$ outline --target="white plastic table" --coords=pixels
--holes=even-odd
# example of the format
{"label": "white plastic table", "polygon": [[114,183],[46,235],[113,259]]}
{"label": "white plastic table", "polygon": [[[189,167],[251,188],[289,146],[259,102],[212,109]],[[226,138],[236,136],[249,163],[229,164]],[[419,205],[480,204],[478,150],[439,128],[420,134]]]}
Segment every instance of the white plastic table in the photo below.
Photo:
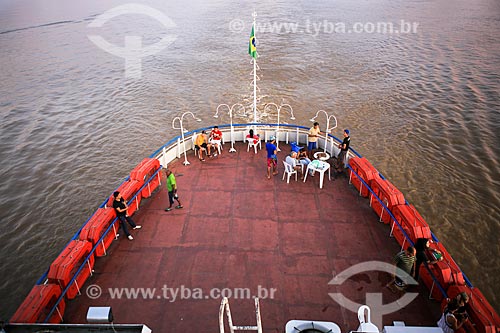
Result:
{"label": "white plastic table", "polygon": [[[313,153],[315,154],[313,155],[315,159],[317,159],[321,161],[325,161],[329,159],[330,157],[330,155],[328,153],[324,152],[315,152],[317,153]],[[320,154],[325,154],[325,156],[320,156]]]}
{"label": "white plastic table", "polygon": [[[328,172],[329,180],[331,180],[330,171],[330,164],[324,161],[316,160],[318,162],[312,161],[312,162],[308,164],[307,169],[305,173],[304,179],[303,181],[305,182],[307,178],[309,171],[311,170],[320,174],[320,188],[324,187],[323,186],[324,174],[328,169]],[[317,163],[317,167],[313,165]]]}

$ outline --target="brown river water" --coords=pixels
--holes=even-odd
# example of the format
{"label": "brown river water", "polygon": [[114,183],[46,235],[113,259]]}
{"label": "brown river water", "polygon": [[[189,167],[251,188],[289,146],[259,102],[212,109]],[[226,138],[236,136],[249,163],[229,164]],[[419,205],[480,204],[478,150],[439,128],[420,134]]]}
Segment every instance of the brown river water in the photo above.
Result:
{"label": "brown river water", "polygon": [[[194,111],[207,127],[215,123],[213,116],[218,103],[251,103],[250,72],[251,60],[247,52],[253,10],[257,9],[259,66],[260,110],[265,103],[284,101],[293,107],[299,125],[311,126],[309,120],[320,108],[337,117],[340,126],[332,132],[340,138],[342,127],[351,129],[352,147],[367,158],[414,204],[475,286],[481,288],[495,308],[500,311],[500,4],[499,0],[455,1],[442,0],[314,1],[266,1],[255,7],[253,2],[184,0],[140,2],[161,12],[175,24],[167,28],[153,18],[138,13],[116,16],[99,28],[87,26],[99,15],[127,1],[92,1],[80,3],[60,0],[0,1],[0,320],[7,320],[75,232],[138,163],[180,131],[172,129],[172,119],[185,111]],[[125,78],[124,59],[103,51],[91,42],[87,35],[100,35],[112,44],[124,46],[124,36],[142,36],[143,45],[156,44],[166,35],[176,36],[174,42],[156,54],[142,58],[142,78]],[[401,21],[419,24],[411,33],[370,33],[374,23],[391,21],[398,30]],[[358,22],[365,25],[361,33],[349,31]],[[188,119],[185,124],[190,130],[200,125]],[[235,122],[247,122],[253,119],[237,116]],[[280,121],[292,122],[284,110]],[[276,122],[276,116],[270,115],[261,121]],[[227,115],[218,121],[229,123]],[[322,129],[327,119],[320,117]]]}

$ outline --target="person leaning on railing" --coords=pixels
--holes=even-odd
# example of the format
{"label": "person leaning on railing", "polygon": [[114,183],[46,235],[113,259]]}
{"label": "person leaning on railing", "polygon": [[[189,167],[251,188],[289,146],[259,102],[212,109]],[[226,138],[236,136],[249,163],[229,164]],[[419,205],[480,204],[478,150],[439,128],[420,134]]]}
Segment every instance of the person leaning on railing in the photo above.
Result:
{"label": "person leaning on railing", "polygon": [[119,191],[115,191],[113,194],[114,198],[113,203],[113,207],[115,210],[117,217],[120,221],[120,223],[125,234],[129,240],[134,240],[133,236],[129,232],[126,223],[128,222],[133,229],[140,229],[141,227],[140,225],[136,225],[132,218],[128,216],[127,211],[128,207],[124,199],[121,195]]}
{"label": "person leaning on railing", "polygon": [[349,149],[350,141],[350,135],[349,137],[350,132],[348,129],[344,129],[343,135],[344,137],[343,142],[338,145],[339,150],[340,148],[340,152],[337,157],[337,161],[335,169],[336,173],[335,176],[339,175],[339,174],[343,173],[345,166],[344,164],[345,158]]}
{"label": "person leaning on railing", "polygon": [[307,149],[309,156],[310,159],[314,158],[312,157],[314,152],[317,148],[317,143],[320,132],[319,123],[315,122],[308,132],[308,145]]}
{"label": "person leaning on railing", "polygon": [[452,299],[445,309],[445,310],[437,323],[438,327],[442,329],[444,333],[452,333],[463,325],[468,318],[467,316],[463,317],[463,316],[458,317],[457,312],[460,307],[459,303],[456,299]]}
{"label": "person leaning on railing", "polygon": [[418,282],[419,274],[419,270],[422,263],[430,264],[434,264],[441,260],[442,260],[442,255],[440,251],[436,250],[432,250],[432,259],[429,259],[427,252],[430,252],[430,244],[431,240],[424,238],[418,238],[415,242],[416,255],[415,278]]}
{"label": "person leaning on railing", "polygon": [[448,311],[447,310],[450,306],[450,304],[455,303],[459,304],[458,305],[458,309],[455,311],[454,315],[459,322],[468,319],[468,315],[466,309],[468,305],[470,299],[467,293],[465,292],[460,292],[460,293],[456,295],[457,296],[451,299],[447,298],[447,304],[444,311]]}

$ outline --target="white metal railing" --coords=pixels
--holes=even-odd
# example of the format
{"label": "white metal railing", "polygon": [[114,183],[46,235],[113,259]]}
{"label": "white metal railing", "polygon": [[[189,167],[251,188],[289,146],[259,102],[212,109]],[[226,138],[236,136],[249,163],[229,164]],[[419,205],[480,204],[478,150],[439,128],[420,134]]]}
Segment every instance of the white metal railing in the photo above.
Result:
{"label": "white metal railing", "polygon": [[[232,134],[233,141],[246,142],[246,136],[251,128],[254,129],[254,134],[258,134],[264,142],[268,142],[271,136],[276,136],[277,140],[286,143],[295,142],[299,145],[303,146],[307,146],[308,142],[308,128],[292,125],[287,126],[282,124],[277,132],[276,124],[234,124],[232,127],[228,125],[219,125],[222,134],[222,143],[231,142],[231,128],[233,129]],[[163,167],[167,167],[169,163],[179,158],[187,151],[194,149],[193,138],[204,129],[209,132],[211,128],[201,128],[187,133],[184,138],[178,137],[175,141],[159,150],[153,157],[158,158]],[[332,136],[328,136],[326,141],[324,137],[318,137],[318,149],[323,149],[333,157],[338,156],[340,150],[337,145],[340,141],[337,142]],[[353,151],[348,151],[345,162],[347,166],[348,160],[356,155]]]}
{"label": "white metal railing", "polygon": [[224,324],[224,310],[225,310],[228,320],[229,327],[230,333],[234,333],[236,330],[243,331],[257,331],[258,333],[262,333],[262,327],[260,311],[259,299],[257,298],[254,299],[255,303],[256,326],[245,325],[239,326],[233,324],[228,298],[224,297],[221,302],[219,313],[219,325],[220,333],[225,333]]}

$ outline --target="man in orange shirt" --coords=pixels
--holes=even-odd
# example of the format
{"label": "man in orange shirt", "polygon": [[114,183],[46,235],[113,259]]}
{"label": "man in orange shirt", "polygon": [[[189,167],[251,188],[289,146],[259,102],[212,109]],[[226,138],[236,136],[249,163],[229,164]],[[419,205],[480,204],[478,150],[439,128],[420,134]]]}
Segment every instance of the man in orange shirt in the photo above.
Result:
{"label": "man in orange shirt", "polygon": [[210,149],[211,145],[207,143],[208,141],[205,129],[196,137],[195,142],[195,147],[198,151],[198,156],[201,162],[206,160],[203,157],[203,151],[207,151],[208,156],[210,156]]}

